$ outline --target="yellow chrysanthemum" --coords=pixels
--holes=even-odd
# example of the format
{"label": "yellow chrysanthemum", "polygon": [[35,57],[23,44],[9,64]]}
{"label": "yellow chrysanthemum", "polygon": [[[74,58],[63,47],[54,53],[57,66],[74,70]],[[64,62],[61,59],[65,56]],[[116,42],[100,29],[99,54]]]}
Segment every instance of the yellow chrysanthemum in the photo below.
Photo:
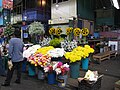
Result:
{"label": "yellow chrysanthemum", "polygon": [[82,32],[82,36],[87,36],[89,34],[89,30],[87,28],[83,28],[81,34]]}
{"label": "yellow chrysanthemum", "polygon": [[70,52],[67,52],[64,54],[65,58],[70,60],[70,63],[74,62],[79,61],[83,58],[89,57],[89,54],[94,52],[94,49],[89,46],[90,45],[86,45],[83,47],[79,46],[72,50],[74,51]]}

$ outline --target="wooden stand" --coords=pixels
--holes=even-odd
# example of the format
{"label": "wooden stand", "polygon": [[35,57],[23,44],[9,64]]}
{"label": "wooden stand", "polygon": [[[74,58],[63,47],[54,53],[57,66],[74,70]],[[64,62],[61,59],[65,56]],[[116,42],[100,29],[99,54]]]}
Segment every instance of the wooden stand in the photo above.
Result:
{"label": "wooden stand", "polygon": [[116,82],[115,83],[115,90],[120,90],[120,80]]}
{"label": "wooden stand", "polygon": [[116,57],[117,53],[116,51],[105,51],[107,52],[100,53],[93,55],[93,59],[96,59],[100,64],[101,62],[102,61],[106,59],[108,59],[109,61],[110,57],[114,56],[115,57]]}

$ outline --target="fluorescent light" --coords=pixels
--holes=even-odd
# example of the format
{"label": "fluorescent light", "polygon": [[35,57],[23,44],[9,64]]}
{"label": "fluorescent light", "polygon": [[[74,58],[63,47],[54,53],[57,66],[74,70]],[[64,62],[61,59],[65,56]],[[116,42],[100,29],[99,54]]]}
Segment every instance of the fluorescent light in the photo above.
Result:
{"label": "fluorescent light", "polygon": [[118,1],[116,0],[112,0],[114,5],[114,8],[115,6],[118,10],[119,8]]}
{"label": "fluorescent light", "polygon": [[56,8],[60,7],[58,6],[60,5],[56,4]]}

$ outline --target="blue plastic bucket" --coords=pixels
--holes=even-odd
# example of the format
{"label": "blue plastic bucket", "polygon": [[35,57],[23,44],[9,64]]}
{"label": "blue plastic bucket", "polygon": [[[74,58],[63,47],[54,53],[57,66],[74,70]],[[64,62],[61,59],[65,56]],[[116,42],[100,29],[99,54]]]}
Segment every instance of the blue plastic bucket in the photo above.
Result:
{"label": "blue plastic bucket", "polygon": [[35,71],[35,66],[30,64],[29,63],[28,70],[28,75],[31,76],[35,76],[36,72]]}
{"label": "blue plastic bucket", "polygon": [[65,87],[67,82],[67,75],[59,75],[57,78],[58,86],[61,87]]}
{"label": "blue plastic bucket", "polygon": [[78,78],[80,75],[80,62],[73,62],[75,63],[71,63],[70,66],[70,77],[73,78]]}
{"label": "blue plastic bucket", "polygon": [[87,70],[88,70],[89,62],[89,58],[84,58],[86,59],[82,59],[82,69]]}
{"label": "blue plastic bucket", "polygon": [[44,74],[43,70],[40,70],[39,68],[38,73],[38,79],[43,80],[45,78],[45,74]]}
{"label": "blue plastic bucket", "polygon": [[55,84],[56,82],[56,75],[53,71],[53,73],[48,73],[48,84]]}
{"label": "blue plastic bucket", "polygon": [[22,72],[26,72],[26,65],[27,61],[23,61],[22,66]]}

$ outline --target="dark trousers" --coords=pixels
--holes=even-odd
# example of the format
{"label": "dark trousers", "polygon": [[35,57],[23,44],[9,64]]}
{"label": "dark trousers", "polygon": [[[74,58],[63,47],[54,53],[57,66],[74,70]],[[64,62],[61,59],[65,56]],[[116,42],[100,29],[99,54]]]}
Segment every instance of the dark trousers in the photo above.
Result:
{"label": "dark trousers", "polygon": [[4,67],[1,56],[0,57],[0,75],[5,75],[6,74],[5,71]]}
{"label": "dark trousers", "polygon": [[13,66],[10,71],[10,69],[9,68],[7,72],[7,76],[5,82],[5,83],[10,84],[13,74],[14,70],[17,69],[17,79],[16,80],[20,81],[21,77],[21,71],[22,61],[20,62],[12,62]]}

